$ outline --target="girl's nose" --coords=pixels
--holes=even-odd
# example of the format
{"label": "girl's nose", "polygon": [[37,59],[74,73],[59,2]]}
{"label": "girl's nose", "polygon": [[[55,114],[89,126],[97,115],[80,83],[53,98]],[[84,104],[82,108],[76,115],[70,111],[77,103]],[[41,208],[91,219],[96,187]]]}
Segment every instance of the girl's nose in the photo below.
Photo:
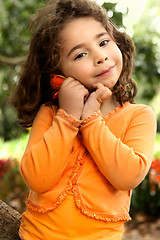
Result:
{"label": "girl's nose", "polygon": [[102,59],[97,61],[97,65],[98,65],[104,62],[109,58],[107,57],[106,57],[102,58]]}
{"label": "girl's nose", "polygon": [[96,58],[95,59],[95,65],[98,66],[101,64],[103,64],[108,58],[105,54],[101,53],[102,54],[97,54]]}

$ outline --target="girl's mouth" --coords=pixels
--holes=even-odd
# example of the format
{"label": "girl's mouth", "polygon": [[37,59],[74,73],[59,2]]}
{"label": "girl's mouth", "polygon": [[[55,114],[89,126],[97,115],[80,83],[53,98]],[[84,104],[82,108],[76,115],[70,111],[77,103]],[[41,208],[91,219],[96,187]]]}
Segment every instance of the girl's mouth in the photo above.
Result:
{"label": "girl's mouth", "polygon": [[104,77],[110,74],[112,71],[114,67],[115,66],[112,66],[108,68],[100,73],[101,74],[96,75],[96,77]]}

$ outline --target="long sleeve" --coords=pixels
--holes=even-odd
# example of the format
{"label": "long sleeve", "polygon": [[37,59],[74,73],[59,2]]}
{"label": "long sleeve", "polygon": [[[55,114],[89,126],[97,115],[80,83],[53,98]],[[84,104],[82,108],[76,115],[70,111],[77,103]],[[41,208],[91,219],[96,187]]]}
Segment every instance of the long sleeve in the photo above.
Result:
{"label": "long sleeve", "polygon": [[37,114],[32,127],[30,136],[27,147],[21,162],[20,170],[23,177],[26,183],[32,191],[40,193],[46,192],[50,189],[57,183],[61,176],[69,161],[68,157],[72,149],[75,138],[79,130],[79,128],[70,123],[56,113],[56,110],[49,107],[43,105]]}
{"label": "long sleeve", "polygon": [[[113,124],[109,124],[109,128],[105,123],[100,116],[81,127],[81,130],[84,144],[88,150],[99,169],[105,177],[116,189],[123,190],[128,190],[132,189],[138,185],[144,178],[148,171],[151,164],[152,158],[155,139],[156,129],[156,124],[155,117],[151,108],[146,106],[136,107],[131,117],[127,119],[128,113],[127,111],[121,116],[113,120]],[[123,138],[117,137],[121,131],[123,136]]]}

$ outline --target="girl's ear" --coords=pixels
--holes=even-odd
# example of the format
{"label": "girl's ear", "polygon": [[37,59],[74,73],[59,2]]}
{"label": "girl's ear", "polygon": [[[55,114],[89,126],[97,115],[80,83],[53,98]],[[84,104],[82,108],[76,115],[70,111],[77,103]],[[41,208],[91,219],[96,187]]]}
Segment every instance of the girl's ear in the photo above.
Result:
{"label": "girl's ear", "polygon": [[60,89],[61,85],[63,82],[65,78],[64,76],[58,75],[52,73],[51,76],[50,85],[53,90],[54,90],[52,94],[52,98],[54,99],[58,97],[58,92],[59,92],[58,90]]}

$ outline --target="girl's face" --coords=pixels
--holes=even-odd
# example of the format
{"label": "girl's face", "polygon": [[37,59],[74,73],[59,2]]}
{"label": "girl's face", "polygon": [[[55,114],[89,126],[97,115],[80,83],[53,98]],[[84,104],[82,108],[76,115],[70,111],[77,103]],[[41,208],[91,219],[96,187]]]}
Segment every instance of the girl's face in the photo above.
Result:
{"label": "girl's face", "polygon": [[60,35],[62,50],[60,54],[61,59],[60,62],[60,69],[62,73],[65,77],[72,77],[77,80],[81,82],[88,90],[93,91],[93,83],[101,83],[107,87],[112,89],[118,80],[120,76],[122,69],[122,55],[120,50],[116,44],[111,38],[106,30],[101,23],[97,21],[92,18],[78,18],[70,22],[65,26]]}

